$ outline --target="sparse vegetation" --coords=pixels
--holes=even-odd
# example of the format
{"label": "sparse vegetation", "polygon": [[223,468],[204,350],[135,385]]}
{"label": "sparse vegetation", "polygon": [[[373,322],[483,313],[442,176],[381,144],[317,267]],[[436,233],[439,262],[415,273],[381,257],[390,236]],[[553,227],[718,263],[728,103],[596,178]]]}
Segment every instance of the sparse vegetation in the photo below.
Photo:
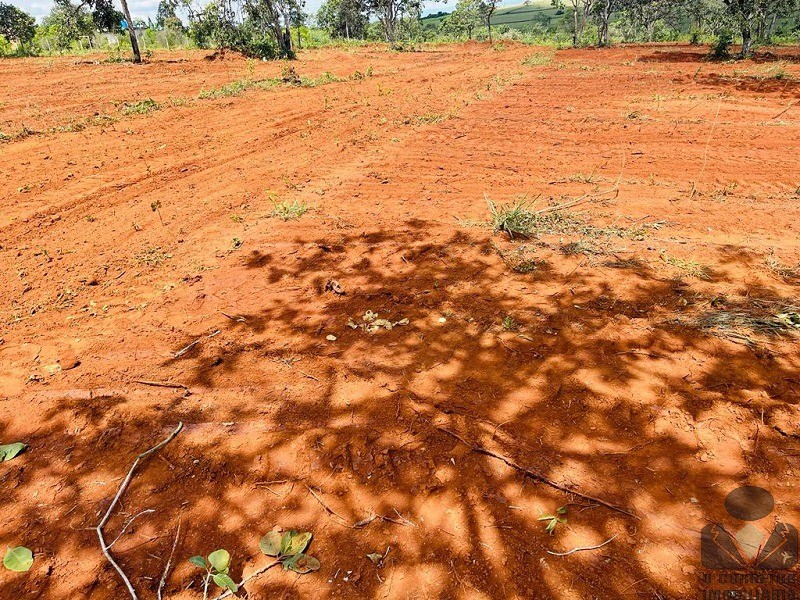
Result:
{"label": "sparse vegetation", "polygon": [[661,257],[665,263],[678,269],[688,276],[706,280],[710,280],[710,275],[708,267],[696,261],[684,259],[669,255],[665,253]]}
{"label": "sparse vegetation", "polygon": [[526,66],[540,66],[547,65],[552,63],[554,59],[554,54],[550,53],[536,52],[524,59],[522,64]]}
{"label": "sparse vegetation", "polygon": [[203,583],[203,598],[206,600],[208,596],[208,585],[212,581],[221,588],[234,593],[238,592],[238,586],[229,575],[230,564],[231,558],[229,552],[223,549],[219,549],[209,554],[207,559],[201,556],[194,556],[189,559],[190,563],[198,567],[206,570]]}
{"label": "sparse vegetation", "polygon": [[492,201],[488,201],[491,218],[491,222],[494,232],[506,232],[510,238],[519,237],[530,237],[537,234],[556,233],[563,233],[574,230],[584,222],[573,215],[557,211],[553,211],[542,213],[531,210],[526,200],[522,199],[512,203],[499,206],[495,205]]}
{"label": "sparse vegetation", "polygon": [[135,256],[137,263],[151,267],[160,265],[167,259],[172,258],[172,254],[163,252],[159,246],[147,247]]}
{"label": "sparse vegetation", "polygon": [[292,200],[294,201],[275,202],[272,210],[269,214],[269,216],[279,218],[284,221],[294,220],[298,219],[309,210],[308,206],[306,203],[299,200]]}
{"label": "sparse vegetation", "polygon": [[546,523],[545,531],[551,535],[555,534],[556,527],[560,524],[567,524],[567,517],[565,516],[567,512],[567,506],[562,506],[557,509],[556,514],[550,514],[544,515],[538,518],[538,521],[545,521]]}
{"label": "sparse vegetation", "polygon": [[135,103],[122,103],[120,110],[124,115],[141,114],[147,114],[161,109],[161,105],[153,99],[146,99]]}

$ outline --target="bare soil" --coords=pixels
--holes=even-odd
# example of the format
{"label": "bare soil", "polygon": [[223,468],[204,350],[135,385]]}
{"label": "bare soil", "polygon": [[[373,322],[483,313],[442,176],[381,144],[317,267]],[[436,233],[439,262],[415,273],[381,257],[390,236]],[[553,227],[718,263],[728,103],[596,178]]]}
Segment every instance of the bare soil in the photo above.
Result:
{"label": "bare soil", "polygon": [[[800,69],[795,51],[775,50],[743,63],[705,63],[703,48],[655,46],[556,52],[507,43],[500,50],[476,43],[395,54],[379,47],[302,52],[294,68],[319,85],[254,87],[228,97],[202,99],[199,93],[238,81],[280,77],[283,63],[254,63],[235,56],[208,62],[200,52],[158,54],[145,66],[69,58],[0,61],[0,244],[0,442],[25,441],[29,450],[0,467],[1,545],[26,545],[36,554],[29,574],[0,571],[2,598],[126,598],[128,592],[101,554],[94,530],[136,455],[184,422],[185,430],[142,466],[107,528],[111,540],[130,517],[146,509],[112,548],[142,598],[154,598],[180,518],[182,530],[164,595],[172,599],[200,598],[200,576],[187,557],[225,547],[232,553],[235,580],[266,563],[257,541],[275,525],[314,532],[310,552],[323,563],[320,572],[301,576],[273,569],[246,587],[250,598],[693,598],[700,574],[699,531],[707,522],[727,522],[724,495],[744,482],[769,488],[777,500],[773,519],[800,524],[800,353],[794,333],[758,325],[797,305],[800,262]],[[583,202],[557,215],[555,226],[526,241],[491,231],[486,198],[503,205],[524,196],[536,210],[588,195]],[[446,431],[562,485],[629,511],[634,517],[532,480],[496,457],[480,454]],[[309,212],[289,222],[271,216],[274,202],[306,202]],[[565,505],[568,521],[548,536],[539,517]],[[368,310],[400,326],[369,332],[363,317]],[[122,107],[153,99],[160,109],[127,115]],[[613,539],[604,547],[563,556],[550,554]],[[390,550],[380,568],[365,556]],[[164,382],[186,387],[152,387],[139,381]],[[345,294],[325,288],[334,279]]]}

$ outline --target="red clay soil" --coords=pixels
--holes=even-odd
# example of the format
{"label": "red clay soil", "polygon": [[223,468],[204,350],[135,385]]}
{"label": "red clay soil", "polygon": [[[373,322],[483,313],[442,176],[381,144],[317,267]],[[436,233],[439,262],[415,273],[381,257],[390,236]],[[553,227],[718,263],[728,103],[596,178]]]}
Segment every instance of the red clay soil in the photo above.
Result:
{"label": "red clay soil", "polygon": [[[231,552],[235,580],[268,563],[257,543],[273,526],[310,531],[321,571],[303,576],[274,569],[246,586],[250,598],[694,598],[701,573],[699,531],[709,522],[729,523],[723,498],[742,482],[763,486],[775,495],[775,512],[757,525],[800,521],[797,476],[800,471],[800,356],[796,336],[776,325],[776,315],[797,310],[800,269],[800,69],[795,52],[785,50],[733,65],[703,62],[704,48],[651,46],[579,51],[471,44],[395,54],[379,47],[303,52],[293,67],[318,85],[255,88],[212,100],[199,95],[232,82],[280,77],[282,64],[203,59],[203,53],[160,54],[143,66],[66,58],[0,62],[0,327],[0,442],[25,441],[29,450],[0,467],[1,545],[25,545],[36,553],[30,573],[0,572],[0,598],[124,598],[129,594],[100,551],[94,530],[134,459],[182,422],[185,428],[170,444],[144,462],[105,529],[110,540],[138,514],[111,550],[142,598],[154,598],[180,521],[183,525],[163,597],[201,598],[201,573],[186,560],[222,547]],[[541,223],[539,235],[527,240],[492,232],[486,198],[503,205],[524,196],[535,210],[584,197],[583,202]],[[496,457],[472,451],[478,445],[565,488],[604,500],[634,517],[533,480]],[[298,220],[271,217],[274,203],[296,201],[310,207]],[[567,521],[548,536],[539,517],[567,505]],[[407,324],[370,332],[363,318],[367,311]],[[150,98],[161,107],[146,114],[124,114],[123,107]],[[576,547],[597,545],[614,538],[601,548],[555,556]],[[389,551],[380,567],[365,555]],[[186,386],[152,387],[141,380]],[[325,288],[336,279],[344,294]]]}

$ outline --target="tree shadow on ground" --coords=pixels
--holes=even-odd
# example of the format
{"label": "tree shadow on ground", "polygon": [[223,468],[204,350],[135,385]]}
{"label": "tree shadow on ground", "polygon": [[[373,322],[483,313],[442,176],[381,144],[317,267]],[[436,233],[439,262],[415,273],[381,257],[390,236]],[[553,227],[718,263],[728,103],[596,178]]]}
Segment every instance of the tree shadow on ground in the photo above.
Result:
{"label": "tree shadow on ground", "polygon": [[[62,401],[30,436],[31,451],[3,471],[4,505],[24,505],[23,524],[43,536],[39,562],[29,578],[9,580],[0,588],[6,597],[53,597],[58,571],[73,573],[82,586],[75,595],[118,599],[126,594],[116,574],[100,561],[93,530],[135,454],[161,439],[182,420],[186,431],[143,466],[107,530],[119,531],[126,519],[147,507],[157,510],[132,525],[113,550],[143,596],[153,597],[180,517],[183,527],[165,597],[199,597],[199,579],[185,559],[223,546],[233,554],[235,579],[266,562],[257,549],[258,539],[276,524],[315,532],[312,551],[324,564],[320,573],[300,577],[272,571],[248,587],[252,597],[392,597],[681,598],[691,594],[699,564],[699,529],[710,520],[723,520],[725,493],[752,476],[777,478],[798,460],[786,454],[799,441],[771,427],[776,414],[797,401],[798,354],[762,353],[669,322],[694,310],[700,298],[685,283],[662,278],[640,263],[582,268],[567,256],[527,274],[511,272],[491,245],[511,245],[483,230],[456,230],[442,235],[440,225],[419,221],[385,230],[299,241],[292,261],[256,251],[228,274],[233,319],[221,320],[221,334],[203,342],[195,352],[161,365],[192,391],[162,390],[134,416],[125,409],[126,397],[104,395]],[[553,482],[631,512],[634,517],[540,483],[493,457],[475,452],[451,434],[533,470]],[[568,524],[548,536],[537,517],[566,505]],[[63,556],[77,549],[102,566],[81,576],[79,561],[65,564]],[[23,498],[36,482],[48,492],[49,512]],[[562,556],[548,554],[612,539],[598,550]],[[249,294],[254,276],[271,286],[269,294]],[[47,461],[39,449],[65,448],[62,461]],[[391,548],[380,569],[364,556]],[[329,278],[341,282],[344,295],[324,290]],[[396,326],[374,328],[368,310]],[[225,403],[215,394],[228,389]]]}

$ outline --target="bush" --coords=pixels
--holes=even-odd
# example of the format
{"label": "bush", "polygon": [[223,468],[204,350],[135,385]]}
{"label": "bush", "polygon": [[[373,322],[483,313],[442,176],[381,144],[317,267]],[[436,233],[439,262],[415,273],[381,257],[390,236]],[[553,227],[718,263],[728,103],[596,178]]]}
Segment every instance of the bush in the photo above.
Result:
{"label": "bush", "polygon": [[733,42],[733,34],[728,30],[723,30],[718,33],[718,38],[711,51],[711,56],[713,59],[722,60],[730,57],[730,47]]}

